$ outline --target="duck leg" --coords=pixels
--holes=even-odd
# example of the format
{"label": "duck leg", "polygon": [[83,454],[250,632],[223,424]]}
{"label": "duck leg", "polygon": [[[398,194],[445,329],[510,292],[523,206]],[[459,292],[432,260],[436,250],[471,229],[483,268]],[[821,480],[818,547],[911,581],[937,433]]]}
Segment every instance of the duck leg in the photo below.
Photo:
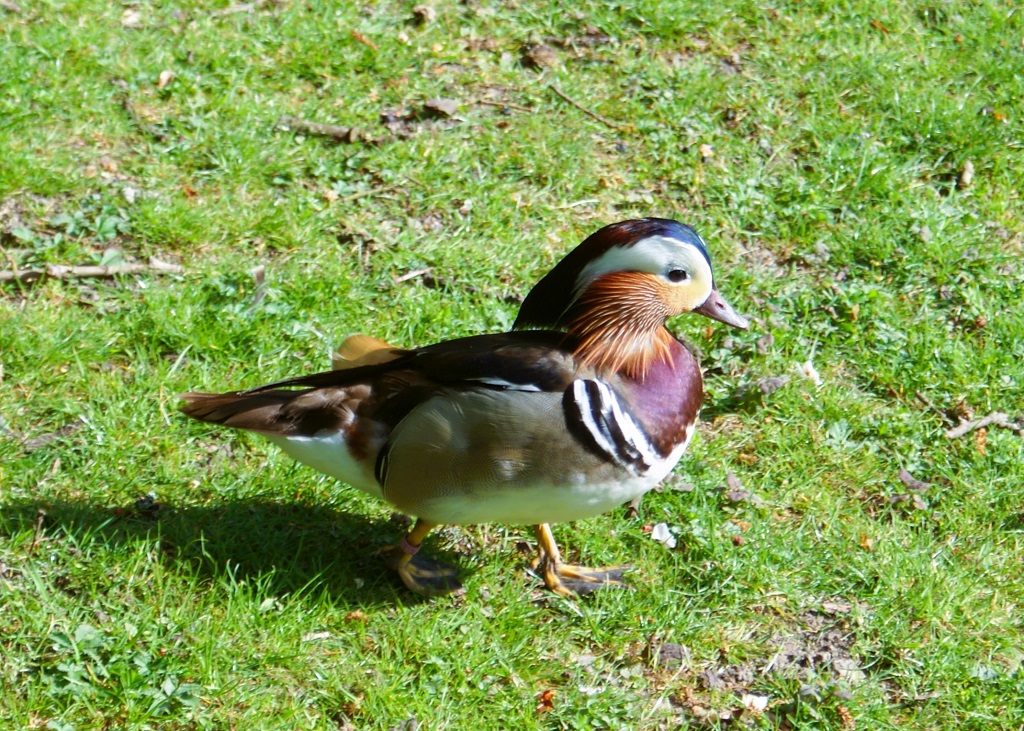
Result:
{"label": "duck leg", "polygon": [[417,555],[426,536],[437,525],[419,518],[412,529],[397,545],[384,548],[379,552],[399,576],[403,582],[411,591],[424,596],[438,596],[462,591],[463,587],[457,579],[455,569],[422,556]]}
{"label": "duck leg", "polygon": [[548,524],[537,524],[534,528],[538,543],[538,555],[530,567],[540,573],[544,580],[547,588],[563,596],[584,595],[603,588],[625,586],[621,580],[622,574],[632,568],[628,566],[621,566],[597,568],[589,568],[565,564],[562,560],[550,528]]}

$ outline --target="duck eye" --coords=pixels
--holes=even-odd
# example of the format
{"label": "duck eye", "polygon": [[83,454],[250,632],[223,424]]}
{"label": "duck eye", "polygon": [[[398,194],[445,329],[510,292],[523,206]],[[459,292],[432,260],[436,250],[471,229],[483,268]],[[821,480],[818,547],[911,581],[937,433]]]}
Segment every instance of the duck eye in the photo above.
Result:
{"label": "duck eye", "polygon": [[688,273],[684,270],[680,269],[676,269],[670,271],[667,276],[670,281],[676,283],[684,281],[688,278]]}

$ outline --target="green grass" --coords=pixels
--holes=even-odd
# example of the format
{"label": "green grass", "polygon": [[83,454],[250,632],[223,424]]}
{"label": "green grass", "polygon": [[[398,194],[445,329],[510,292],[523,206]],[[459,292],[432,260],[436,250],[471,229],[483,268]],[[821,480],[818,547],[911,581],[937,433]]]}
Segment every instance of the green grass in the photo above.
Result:
{"label": "green grass", "polygon": [[[415,717],[422,728],[611,729],[702,728],[1019,729],[1024,706],[1023,438],[1006,428],[950,441],[944,413],[1024,410],[1024,149],[1024,21],[1012,2],[699,3],[436,3],[437,19],[417,26],[410,3],[351,4],[293,0],[218,17],[226,2],[108,4],[87,0],[18,0],[22,11],[0,11],[0,268],[160,259],[182,264],[184,274],[1,286],[0,297],[0,727],[61,729],[396,729]],[[401,532],[386,507],[293,463],[255,437],[210,429],[176,415],[176,392],[249,386],[326,367],[329,349],[349,332],[368,332],[406,346],[510,327],[520,296],[571,246],[604,223],[642,215],[672,216],[696,225],[710,244],[722,293],[756,324],[745,334],[684,317],[672,326],[702,350],[708,398],[701,433],[669,484],[695,487],[649,494],[635,518],[624,511],[555,530],[569,555],[596,564],[634,562],[633,589],[570,602],[540,593],[516,544],[531,537],[523,525],[440,530],[428,547],[461,568],[466,597],[422,602],[398,587],[372,554]],[[382,111],[416,111],[435,96],[459,101],[454,120],[410,122],[413,134],[373,144],[336,144],[275,128],[281,114],[384,133]],[[552,44],[560,63],[542,70],[522,65],[525,44]],[[722,489],[730,472],[761,500],[732,502]],[[663,521],[678,533],[671,552],[642,530]],[[603,125],[553,94],[550,83],[621,128]],[[433,288],[400,275],[429,265],[447,284]],[[657,660],[664,642],[688,648],[682,665]],[[741,712],[744,692],[769,698],[766,713]],[[914,499],[899,477],[901,467],[930,485]],[[763,397],[756,384],[785,374],[791,381]],[[820,387],[795,371],[810,359],[822,376]],[[258,298],[251,268],[266,266],[265,296]],[[163,509],[137,509],[134,502],[152,491]],[[975,170],[970,186],[956,182],[968,160]]]}

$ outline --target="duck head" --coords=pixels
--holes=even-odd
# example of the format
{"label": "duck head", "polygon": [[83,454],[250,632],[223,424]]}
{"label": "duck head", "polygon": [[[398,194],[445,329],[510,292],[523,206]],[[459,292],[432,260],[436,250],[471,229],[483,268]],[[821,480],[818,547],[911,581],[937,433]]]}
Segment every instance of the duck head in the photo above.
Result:
{"label": "duck head", "polygon": [[688,312],[696,312],[729,325],[746,330],[748,321],[736,313],[716,289],[711,261],[704,241],[691,227],[670,219],[648,218],[610,224],[591,235],[564,258],[532,289],[523,304],[513,328],[537,328],[563,330],[575,339],[574,353],[586,364],[621,371],[640,378],[655,360],[669,358],[669,345],[674,339],[664,326],[668,318]]}

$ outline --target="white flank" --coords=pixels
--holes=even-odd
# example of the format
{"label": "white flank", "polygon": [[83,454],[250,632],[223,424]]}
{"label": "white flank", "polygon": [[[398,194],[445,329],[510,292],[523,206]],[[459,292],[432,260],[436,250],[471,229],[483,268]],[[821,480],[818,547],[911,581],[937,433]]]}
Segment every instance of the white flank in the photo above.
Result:
{"label": "white flank", "polygon": [[383,494],[372,473],[372,465],[369,472],[352,457],[341,432],[325,430],[313,436],[290,436],[268,435],[266,437],[294,459],[320,472],[342,481],[375,497],[383,499]]}

